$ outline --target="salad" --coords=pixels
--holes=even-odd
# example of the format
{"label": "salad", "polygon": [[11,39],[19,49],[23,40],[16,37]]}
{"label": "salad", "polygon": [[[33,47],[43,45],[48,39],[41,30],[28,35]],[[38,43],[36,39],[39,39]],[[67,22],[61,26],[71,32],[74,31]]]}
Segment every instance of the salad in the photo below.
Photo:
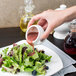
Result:
{"label": "salad", "polygon": [[28,44],[23,43],[25,44],[19,44],[21,45],[15,44],[13,44],[13,46],[9,51],[9,48],[5,48],[0,55],[0,67],[2,67],[2,69],[1,70],[5,72],[9,72],[15,74],[19,72],[31,72],[31,74],[35,76],[38,75],[45,75],[46,74],[46,70],[47,70],[50,68],[44,64],[50,62],[52,56],[50,56],[46,55],[44,51],[43,50],[39,50],[35,48],[34,49],[34,53],[32,47]]}

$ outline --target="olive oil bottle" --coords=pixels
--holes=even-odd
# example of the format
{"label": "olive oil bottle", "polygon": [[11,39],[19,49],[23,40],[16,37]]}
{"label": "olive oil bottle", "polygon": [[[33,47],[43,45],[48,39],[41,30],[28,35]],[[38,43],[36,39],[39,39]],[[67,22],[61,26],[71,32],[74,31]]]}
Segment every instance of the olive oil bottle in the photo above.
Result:
{"label": "olive oil bottle", "polygon": [[27,26],[30,20],[34,15],[32,12],[35,7],[33,4],[33,1],[31,0],[24,0],[24,4],[25,4],[23,8],[20,10],[22,15],[21,16],[20,23],[20,27],[23,32],[26,32],[27,28]]}

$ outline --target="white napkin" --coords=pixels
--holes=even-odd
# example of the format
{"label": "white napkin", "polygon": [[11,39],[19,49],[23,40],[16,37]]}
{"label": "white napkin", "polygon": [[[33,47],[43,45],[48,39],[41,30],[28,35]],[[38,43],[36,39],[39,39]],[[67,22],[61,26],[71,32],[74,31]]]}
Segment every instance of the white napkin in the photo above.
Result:
{"label": "white napkin", "polygon": [[60,74],[60,76],[65,76],[63,75],[71,72],[76,72],[76,68],[72,65],[70,65],[70,66],[64,69],[59,72]]}
{"label": "white napkin", "polygon": [[75,72],[76,72],[76,68],[72,65],[71,65],[68,67],[63,69],[57,73],[52,76],[63,76],[68,73]]}
{"label": "white napkin", "polygon": [[47,40],[46,40],[41,44],[51,49],[59,55],[62,60],[63,64],[63,69],[54,75],[52,76],[65,76],[63,75],[71,72],[75,72],[76,70],[76,68],[71,64],[75,64],[76,62],[76,61],[69,56],[61,50],[58,48],[53,44]]}
{"label": "white napkin", "polygon": [[64,68],[68,67],[68,66],[76,63],[76,61],[69,56],[57,47],[53,44],[47,40],[46,40],[41,44],[51,49],[59,55],[62,60]]}

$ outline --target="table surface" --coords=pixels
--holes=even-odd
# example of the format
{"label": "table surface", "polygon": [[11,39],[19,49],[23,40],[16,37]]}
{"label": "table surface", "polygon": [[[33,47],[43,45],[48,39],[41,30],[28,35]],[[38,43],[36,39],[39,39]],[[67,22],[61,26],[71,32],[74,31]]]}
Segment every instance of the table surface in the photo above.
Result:
{"label": "table surface", "polygon": [[[0,28],[0,48],[14,43],[21,40],[25,39],[25,34],[21,31],[19,27],[13,27],[11,28]],[[49,35],[48,40],[51,42],[63,51],[64,51],[63,45],[64,41],[64,40],[55,39],[52,35]],[[76,76],[76,72],[74,72],[72,73],[67,74],[64,76]],[[76,55],[68,55],[70,56],[74,59],[76,60]],[[73,65],[76,67],[76,64]]]}

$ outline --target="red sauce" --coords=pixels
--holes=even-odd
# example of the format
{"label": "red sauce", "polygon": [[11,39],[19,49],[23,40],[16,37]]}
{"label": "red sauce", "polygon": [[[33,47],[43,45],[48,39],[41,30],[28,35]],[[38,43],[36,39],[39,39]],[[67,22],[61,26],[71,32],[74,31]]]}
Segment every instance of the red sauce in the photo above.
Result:
{"label": "red sauce", "polygon": [[30,44],[32,46],[33,50],[34,53],[34,43],[33,45],[32,41],[30,41],[27,39],[28,44]]}
{"label": "red sauce", "polygon": [[64,51],[69,54],[72,55],[76,55],[76,32],[73,32],[72,35],[68,35],[65,39],[64,44]]}
{"label": "red sauce", "polygon": [[37,38],[38,34],[38,32],[30,32],[32,33],[28,33],[27,37],[29,41],[33,41]]}
{"label": "red sauce", "polygon": [[33,41],[36,40],[37,36],[38,36],[38,32],[30,32],[29,34],[28,32],[27,39],[28,44],[30,44],[31,45],[33,49],[33,53],[30,53],[29,56],[33,56],[31,55],[35,54]]}

